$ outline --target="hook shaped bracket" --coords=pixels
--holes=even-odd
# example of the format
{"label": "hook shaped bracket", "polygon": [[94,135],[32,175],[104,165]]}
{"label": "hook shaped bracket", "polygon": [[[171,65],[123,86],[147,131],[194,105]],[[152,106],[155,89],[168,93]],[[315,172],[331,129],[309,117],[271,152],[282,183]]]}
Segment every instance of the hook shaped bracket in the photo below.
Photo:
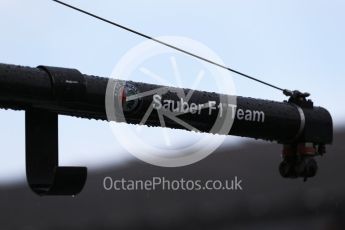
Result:
{"label": "hook shaped bracket", "polygon": [[64,167],[58,166],[58,114],[56,113],[40,109],[31,108],[25,111],[26,145],[26,170],[27,180],[30,187],[35,193],[41,196],[48,195],[76,195],[83,189],[87,176],[87,167]]}

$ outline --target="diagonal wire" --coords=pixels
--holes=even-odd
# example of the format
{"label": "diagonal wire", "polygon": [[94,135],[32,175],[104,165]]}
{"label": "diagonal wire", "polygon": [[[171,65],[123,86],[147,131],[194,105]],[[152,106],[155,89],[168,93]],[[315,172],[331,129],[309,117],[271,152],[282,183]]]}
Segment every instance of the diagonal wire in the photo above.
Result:
{"label": "diagonal wire", "polygon": [[284,89],[269,83],[243,73],[219,63],[201,56],[195,54],[188,51],[182,49],[178,47],[165,42],[130,28],[109,20],[101,17],[94,14],[81,9],[66,3],[58,0],[51,0],[53,1],[60,4],[77,11],[90,16],[97,19],[132,33],[153,41],[165,46],[173,49],[193,57],[224,69],[244,77],[263,84],[265,85],[284,92],[288,90]]}

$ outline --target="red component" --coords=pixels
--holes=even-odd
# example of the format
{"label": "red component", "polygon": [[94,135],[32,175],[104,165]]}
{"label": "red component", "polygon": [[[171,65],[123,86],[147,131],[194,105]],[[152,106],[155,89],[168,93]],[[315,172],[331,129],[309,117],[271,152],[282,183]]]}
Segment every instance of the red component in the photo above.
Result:
{"label": "red component", "polygon": [[299,155],[315,155],[317,151],[313,144],[307,143],[299,143],[301,144],[293,145],[284,145],[283,152],[283,156],[293,156],[298,154]]}
{"label": "red component", "polygon": [[119,101],[121,101],[123,107],[124,103],[125,105],[126,99],[126,95],[127,97],[126,93],[125,86],[123,86],[120,88],[119,97]]}
{"label": "red component", "polygon": [[315,155],[316,151],[315,147],[311,144],[310,144],[302,143],[304,144],[299,144],[297,148],[297,152],[301,155]]}

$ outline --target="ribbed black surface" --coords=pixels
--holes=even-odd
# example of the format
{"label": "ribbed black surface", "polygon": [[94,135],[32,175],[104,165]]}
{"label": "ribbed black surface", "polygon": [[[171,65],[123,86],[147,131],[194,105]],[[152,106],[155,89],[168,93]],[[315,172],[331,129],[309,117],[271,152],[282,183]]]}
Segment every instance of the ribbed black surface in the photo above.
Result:
{"label": "ribbed black surface", "polygon": [[[92,119],[108,120],[106,114],[105,101],[107,85],[110,79],[86,75],[75,76],[77,70],[60,68],[62,76],[68,80],[69,74],[72,79],[80,78],[79,86],[65,83],[55,83],[49,71],[36,68],[0,64],[0,107],[11,109],[26,109],[32,107],[42,108],[60,114]],[[234,135],[288,143],[297,135],[301,122],[300,115],[296,107],[292,103],[270,101],[251,98],[237,97],[237,109],[263,112],[265,115],[264,122],[248,121],[236,117],[229,134]],[[300,141],[322,144],[331,143],[333,130],[331,116],[325,109],[318,107],[303,109],[306,117],[306,128],[300,137]],[[186,113],[177,117],[201,131],[215,133],[212,128],[218,118],[218,108],[210,116],[207,109],[203,109],[200,114]],[[137,106],[131,110],[124,113],[125,118],[127,123],[138,124],[151,104],[153,99],[151,95],[140,99]],[[218,104],[222,95],[210,92],[194,91],[188,103],[203,104],[213,100]],[[126,82],[140,92],[145,92],[163,87],[163,86],[134,82]],[[176,93],[179,89],[170,87],[166,94],[162,95],[162,99],[168,99],[176,102],[180,100]],[[145,124],[151,126],[161,126],[157,113],[154,109]],[[185,129],[185,127],[165,117],[166,127],[172,128]],[[56,95],[56,92],[64,92],[64,84],[69,88],[68,95]],[[77,96],[73,96],[74,89],[78,92]],[[183,89],[187,95],[190,89]]]}

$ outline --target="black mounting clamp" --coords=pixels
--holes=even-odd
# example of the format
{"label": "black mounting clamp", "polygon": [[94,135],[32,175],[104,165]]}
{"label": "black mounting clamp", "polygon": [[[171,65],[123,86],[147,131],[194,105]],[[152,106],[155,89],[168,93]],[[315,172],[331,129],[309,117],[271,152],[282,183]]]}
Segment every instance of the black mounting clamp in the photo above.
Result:
{"label": "black mounting clamp", "polygon": [[[30,187],[35,193],[42,196],[47,195],[76,195],[82,190],[85,184],[87,176],[87,167],[62,167],[58,165],[58,114],[53,112],[38,108],[32,107],[27,109],[25,113],[26,131],[26,170],[27,180]],[[75,100],[84,95],[85,89],[85,84],[83,81],[83,77],[78,71],[70,69],[64,69],[39,66],[41,70],[48,72],[52,83],[52,94],[54,99],[58,104],[61,98],[71,98]],[[75,95],[70,95],[72,93]]]}
{"label": "black mounting clamp", "polygon": [[311,95],[307,92],[303,93],[297,90],[292,91],[288,90],[283,90],[284,95],[288,96],[289,98],[287,102],[295,106],[300,114],[301,122],[300,128],[296,137],[291,143],[285,143],[283,146],[283,151],[282,155],[283,159],[279,167],[279,171],[282,177],[287,178],[296,178],[301,177],[305,181],[309,178],[315,176],[318,170],[318,166],[316,160],[313,158],[317,155],[322,155],[325,151],[325,145],[319,145],[316,143],[305,143],[303,136],[304,134],[305,122],[305,118],[304,109],[310,109],[314,108],[313,103],[310,99],[306,99]]}
{"label": "black mounting clamp", "polygon": [[289,98],[288,102],[291,103],[295,104],[301,107],[307,108],[311,108],[313,107],[313,103],[309,98],[309,100],[306,98],[310,96],[310,93],[306,92],[303,93],[297,90],[292,91],[285,89],[283,92],[285,96],[288,96]]}

